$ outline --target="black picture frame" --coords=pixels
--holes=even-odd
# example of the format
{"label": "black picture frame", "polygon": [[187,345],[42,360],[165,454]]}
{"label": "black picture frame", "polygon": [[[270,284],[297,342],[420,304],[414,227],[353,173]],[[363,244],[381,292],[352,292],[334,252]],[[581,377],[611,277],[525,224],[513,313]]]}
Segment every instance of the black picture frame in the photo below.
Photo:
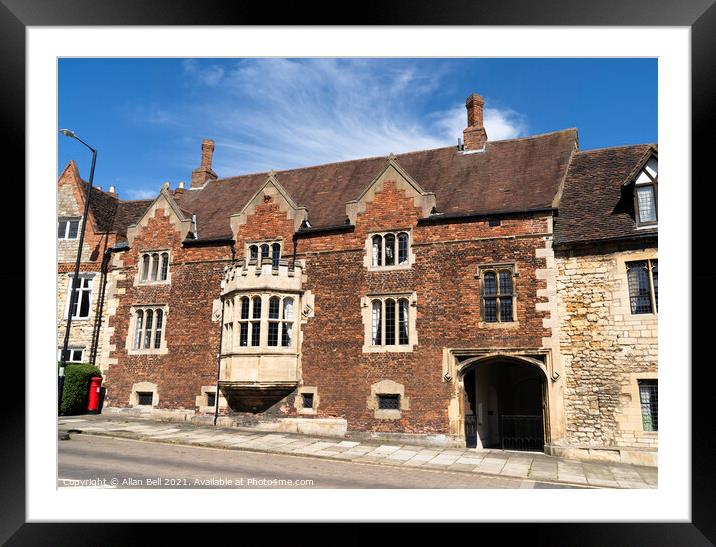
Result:
{"label": "black picture frame", "polygon": [[[525,0],[456,1],[450,2],[390,2],[360,10],[350,10],[350,21],[337,14],[345,7],[339,3],[328,9],[303,3],[280,9],[273,3],[254,2],[242,4],[212,0],[163,2],[134,0],[115,2],[91,0],[3,0],[0,6],[0,25],[4,47],[2,109],[6,135],[11,137],[4,147],[6,165],[12,165],[14,181],[24,180],[25,134],[25,31],[27,26],[102,25],[197,25],[314,24],[321,20],[330,25],[489,25],[690,26],[692,39],[692,180],[700,180],[698,201],[692,198],[692,257],[700,249],[712,249],[705,220],[711,217],[705,209],[712,201],[702,194],[714,186],[713,177],[707,176],[706,165],[712,154],[716,89],[716,7],[713,0],[683,0],[654,3],[646,0],[603,0],[596,2],[557,0],[548,3]],[[650,545],[700,546],[716,544],[715,476],[716,442],[710,413],[712,364],[709,359],[691,368],[692,380],[692,515],[689,523],[610,523],[486,524],[470,525],[469,535],[483,537],[496,533],[505,539],[526,541],[533,545]],[[186,525],[164,523],[158,531],[153,525],[85,523],[61,524],[25,523],[25,404],[32,404],[32,395],[26,402],[23,385],[42,368],[42,364],[26,362],[25,376],[10,360],[6,363],[0,493],[0,540],[8,545],[130,545],[142,534],[160,532],[164,544],[187,538]],[[254,530],[255,525],[241,524],[241,537],[223,525],[204,523],[205,540],[239,540],[260,534],[253,544],[274,544],[278,541],[294,541],[284,525],[272,525],[272,534]],[[698,320],[698,312],[711,309],[716,299],[706,291],[699,291],[697,302],[692,301],[692,360],[700,353],[705,359],[710,323],[707,319]],[[389,535],[405,533],[398,528],[383,525],[381,530],[366,530],[366,526],[339,533],[348,535],[350,543],[375,540],[375,534]],[[18,202],[31,207],[29,190],[14,183],[12,188],[3,189],[15,192],[12,210],[21,211]],[[710,267],[692,276],[693,287],[711,287],[714,275]],[[3,276],[7,286],[25,284],[20,266]],[[18,237],[5,248],[17,256],[38,251],[20,246]],[[448,524],[451,534],[464,533],[468,525]],[[302,529],[301,533],[320,536],[322,532]],[[686,369],[690,363],[668,363]]]}

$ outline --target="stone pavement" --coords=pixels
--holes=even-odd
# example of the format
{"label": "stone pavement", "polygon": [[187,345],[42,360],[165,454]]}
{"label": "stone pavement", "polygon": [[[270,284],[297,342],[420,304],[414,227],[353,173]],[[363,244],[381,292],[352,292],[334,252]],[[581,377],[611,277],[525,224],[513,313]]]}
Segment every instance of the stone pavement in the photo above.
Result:
{"label": "stone pavement", "polygon": [[225,428],[187,423],[159,422],[151,419],[138,417],[111,417],[86,415],[74,417],[60,417],[58,430],[150,441],[282,454],[290,454],[393,466],[420,467],[574,485],[582,487],[632,488],[657,488],[657,472],[655,468],[605,462],[587,462],[558,458],[540,453],[477,449],[428,447],[398,444],[381,444],[375,441],[362,442],[284,433],[275,433],[238,428]]}

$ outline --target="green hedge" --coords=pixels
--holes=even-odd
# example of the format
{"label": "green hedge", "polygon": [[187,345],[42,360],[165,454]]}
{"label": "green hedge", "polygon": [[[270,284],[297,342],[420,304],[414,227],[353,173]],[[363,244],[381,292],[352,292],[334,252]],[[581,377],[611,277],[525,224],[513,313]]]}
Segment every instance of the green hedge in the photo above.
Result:
{"label": "green hedge", "polygon": [[66,363],[62,402],[60,409],[60,415],[73,415],[86,413],[90,378],[97,376],[102,376],[98,368],[86,363]]}

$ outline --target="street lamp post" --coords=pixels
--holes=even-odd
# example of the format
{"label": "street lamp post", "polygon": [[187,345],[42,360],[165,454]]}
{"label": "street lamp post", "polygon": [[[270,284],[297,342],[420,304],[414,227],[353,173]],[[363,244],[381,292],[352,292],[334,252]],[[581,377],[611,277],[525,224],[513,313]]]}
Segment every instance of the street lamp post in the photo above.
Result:
{"label": "street lamp post", "polygon": [[72,320],[77,299],[77,289],[79,281],[79,275],[82,251],[86,224],[89,211],[97,151],[75,135],[73,131],[66,129],[61,129],[59,132],[68,137],[75,139],[87,147],[92,153],[92,157],[88,187],[83,216],[80,231],[80,236],[70,297],[69,308],[66,324],[66,328],[60,361],[58,388],[58,416],[60,412],[62,400],[67,353]]}

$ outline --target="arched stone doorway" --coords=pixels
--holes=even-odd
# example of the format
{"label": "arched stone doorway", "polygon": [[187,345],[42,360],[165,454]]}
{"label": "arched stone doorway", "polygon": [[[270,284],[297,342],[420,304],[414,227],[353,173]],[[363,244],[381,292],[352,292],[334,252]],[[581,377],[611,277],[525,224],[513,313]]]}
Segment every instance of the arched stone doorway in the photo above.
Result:
{"label": "arched stone doorway", "polygon": [[543,451],[548,438],[548,422],[546,378],[543,364],[528,358],[498,357],[469,359],[461,362],[460,373],[462,378],[464,429],[467,447]]}

